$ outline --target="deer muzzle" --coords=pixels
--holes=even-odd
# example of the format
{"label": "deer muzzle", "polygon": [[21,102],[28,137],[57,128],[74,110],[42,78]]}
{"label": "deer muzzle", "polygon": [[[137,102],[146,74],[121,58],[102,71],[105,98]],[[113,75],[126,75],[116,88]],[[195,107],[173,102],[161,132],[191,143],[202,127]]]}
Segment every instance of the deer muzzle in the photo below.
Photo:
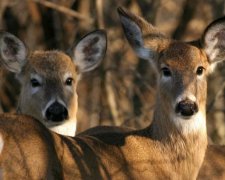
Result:
{"label": "deer muzzle", "polygon": [[176,106],[176,109],[175,110],[177,114],[179,114],[184,117],[188,117],[192,116],[198,112],[198,105],[194,102],[190,100],[184,100],[180,101]]}
{"label": "deer muzzle", "polygon": [[47,120],[54,122],[61,122],[67,119],[68,119],[68,112],[67,108],[63,106],[63,105],[58,102],[54,102],[54,103],[50,105],[46,111],[46,116]]}

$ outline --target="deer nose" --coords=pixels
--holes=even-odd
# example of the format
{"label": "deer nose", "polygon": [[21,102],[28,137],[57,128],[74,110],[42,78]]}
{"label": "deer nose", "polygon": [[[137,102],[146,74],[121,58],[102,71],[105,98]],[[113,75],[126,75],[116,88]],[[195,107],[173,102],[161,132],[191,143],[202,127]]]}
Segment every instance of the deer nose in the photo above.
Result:
{"label": "deer nose", "polygon": [[198,105],[194,102],[190,100],[185,100],[181,101],[177,104],[176,109],[177,110],[175,110],[178,115],[178,113],[185,117],[189,117],[193,115],[198,112]]}
{"label": "deer nose", "polygon": [[46,118],[50,121],[56,122],[60,122],[68,118],[68,112],[66,108],[61,104],[57,102],[55,102],[51,105],[50,105],[46,111]]}

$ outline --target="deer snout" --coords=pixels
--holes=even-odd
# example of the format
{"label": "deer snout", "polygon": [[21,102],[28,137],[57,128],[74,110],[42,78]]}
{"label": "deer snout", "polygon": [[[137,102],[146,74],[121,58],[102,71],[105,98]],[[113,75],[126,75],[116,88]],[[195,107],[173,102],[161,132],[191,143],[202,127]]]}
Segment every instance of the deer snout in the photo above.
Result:
{"label": "deer snout", "polygon": [[198,104],[197,106],[196,102],[189,100],[184,100],[180,101],[179,103],[177,103],[175,111],[176,111],[176,113],[181,115],[185,117],[189,117],[197,113],[198,111]]}
{"label": "deer snout", "polygon": [[68,119],[68,111],[66,107],[65,107],[61,104],[57,102],[54,102],[54,103],[50,105],[46,111],[45,115],[46,115],[47,120],[55,122],[60,122],[64,120]]}

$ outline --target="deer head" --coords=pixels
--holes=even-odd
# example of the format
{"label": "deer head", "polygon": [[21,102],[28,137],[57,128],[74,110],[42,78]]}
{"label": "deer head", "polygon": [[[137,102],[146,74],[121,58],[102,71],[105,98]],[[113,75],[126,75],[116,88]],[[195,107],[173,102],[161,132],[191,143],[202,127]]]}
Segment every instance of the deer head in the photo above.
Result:
{"label": "deer head", "polygon": [[[149,61],[155,68],[159,74],[158,83],[158,94],[154,119],[167,119],[173,122],[175,128],[184,134],[198,130],[202,125],[202,130],[205,131],[205,111],[207,91],[207,76],[211,71],[215,64],[224,60],[225,56],[224,50],[225,46],[225,18],[218,19],[209,25],[204,32],[200,40],[195,45],[174,40],[167,37],[156,29],[154,26],[142,18],[131,13],[121,8],[118,9],[118,10],[125,35],[129,43],[136,53],[138,57]],[[169,125],[171,123],[161,122],[161,123]]]}
{"label": "deer head", "polygon": [[18,106],[18,111],[23,114],[31,115],[42,122],[51,129],[59,133],[66,135],[74,135],[76,128],[77,98],[76,88],[80,75],[85,72],[92,70],[98,66],[104,57],[106,50],[106,35],[104,31],[100,30],[88,34],[84,37],[75,45],[70,48],[70,56],[60,51],[36,51],[29,53],[24,43],[12,34],[5,32],[0,32],[0,54],[2,58],[1,62],[7,69],[17,74],[17,76],[20,81],[22,86]]}

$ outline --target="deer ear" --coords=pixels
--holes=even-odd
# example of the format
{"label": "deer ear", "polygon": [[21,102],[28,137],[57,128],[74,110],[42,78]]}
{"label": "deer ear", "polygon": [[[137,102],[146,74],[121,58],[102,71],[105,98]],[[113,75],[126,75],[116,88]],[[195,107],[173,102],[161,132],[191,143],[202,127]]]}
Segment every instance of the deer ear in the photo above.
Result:
{"label": "deer ear", "polygon": [[205,51],[211,63],[218,62],[225,60],[225,17],[218,19],[211,23],[206,29],[201,39],[201,45],[202,47]]}
{"label": "deer ear", "polygon": [[160,32],[144,19],[141,17],[135,15],[128,11],[123,8],[119,7],[118,10],[118,14],[119,14],[123,29],[126,37],[129,43],[136,53],[138,57],[149,60],[150,59],[154,59],[157,54],[159,53],[158,51],[160,44],[163,40],[165,37]]}
{"label": "deer ear", "polygon": [[10,71],[12,72],[19,73],[21,70],[26,61],[26,56],[27,58],[28,51],[24,43],[19,39],[15,36],[7,32],[0,32],[0,55],[2,64]]}
{"label": "deer ear", "polygon": [[92,70],[98,66],[101,62],[105,55],[107,47],[107,39],[105,31],[101,30],[97,30],[88,34],[80,40],[74,49],[72,50],[74,63],[77,65],[80,72],[86,72]]}

